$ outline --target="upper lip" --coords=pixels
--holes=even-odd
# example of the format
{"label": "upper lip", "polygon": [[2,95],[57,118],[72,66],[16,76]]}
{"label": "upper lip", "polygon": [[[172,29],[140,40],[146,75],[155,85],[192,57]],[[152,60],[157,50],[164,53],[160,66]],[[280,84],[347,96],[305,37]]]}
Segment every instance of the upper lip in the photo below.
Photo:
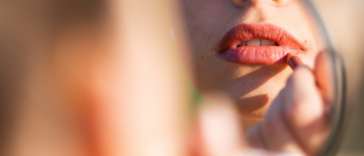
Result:
{"label": "upper lip", "polygon": [[218,51],[222,52],[229,49],[235,48],[241,43],[256,38],[261,38],[269,40],[276,42],[279,46],[287,47],[291,49],[304,50],[306,50],[304,48],[293,36],[283,29],[271,24],[243,24],[245,23],[238,25],[233,28],[226,33],[220,42]]}

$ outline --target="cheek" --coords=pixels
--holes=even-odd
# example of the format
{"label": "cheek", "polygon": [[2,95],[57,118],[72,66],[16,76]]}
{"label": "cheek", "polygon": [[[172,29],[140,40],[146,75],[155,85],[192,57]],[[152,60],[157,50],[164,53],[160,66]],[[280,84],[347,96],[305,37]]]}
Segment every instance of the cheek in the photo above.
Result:
{"label": "cheek", "polygon": [[226,67],[227,66],[231,66],[219,58],[216,57],[216,51],[213,51],[227,29],[229,22],[233,21],[234,16],[229,16],[229,13],[231,13],[231,8],[233,6],[231,1],[213,0],[187,0],[188,4],[186,2],[184,5],[184,12],[186,17],[186,21],[187,31],[189,38],[188,42],[190,46],[190,50],[189,61],[191,69],[197,79],[202,79],[197,84],[204,87],[200,88],[218,88],[216,83],[211,86],[207,86],[204,84],[210,84],[214,81],[210,79],[218,79],[226,82],[226,79],[232,79],[228,76],[232,75],[234,68]]}
{"label": "cheek", "polygon": [[229,22],[233,21],[232,16],[229,16],[229,13],[231,13],[231,7],[233,6],[231,1],[221,0],[186,0],[183,4],[183,9],[185,17],[188,33],[190,37],[190,44],[193,49],[194,53],[198,53],[193,55],[203,54],[212,51],[214,44],[219,41],[226,30],[226,26]]}

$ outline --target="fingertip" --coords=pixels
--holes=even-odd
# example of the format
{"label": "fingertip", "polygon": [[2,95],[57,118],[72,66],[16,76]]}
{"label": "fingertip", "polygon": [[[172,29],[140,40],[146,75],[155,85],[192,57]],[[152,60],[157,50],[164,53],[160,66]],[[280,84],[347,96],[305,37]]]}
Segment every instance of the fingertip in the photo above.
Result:
{"label": "fingertip", "polygon": [[303,65],[303,63],[301,59],[297,56],[291,53],[290,53],[288,54],[287,55],[287,62],[290,67],[294,70],[299,66]]}
{"label": "fingertip", "polygon": [[315,65],[314,74],[316,78],[317,84],[320,91],[324,97],[325,101],[332,101],[333,99],[335,86],[334,83],[334,69],[333,60],[329,52],[325,51],[318,53],[315,63]]}
{"label": "fingertip", "polygon": [[331,61],[330,57],[331,59],[331,57],[330,53],[326,51],[322,51],[318,53],[315,61],[315,67],[317,67],[317,66],[322,64],[323,63],[327,63]]}

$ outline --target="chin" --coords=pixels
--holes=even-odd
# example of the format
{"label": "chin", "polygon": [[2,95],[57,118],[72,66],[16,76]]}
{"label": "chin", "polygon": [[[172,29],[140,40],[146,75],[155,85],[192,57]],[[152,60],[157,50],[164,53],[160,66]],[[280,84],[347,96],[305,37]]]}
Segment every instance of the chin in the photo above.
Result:
{"label": "chin", "polygon": [[[252,91],[242,96],[234,98],[233,99],[242,117],[252,119],[261,119],[263,118],[270,107],[272,103],[278,95],[279,93],[284,87],[289,76],[291,71],[288,70],[287,72],[283,72],[274,76],[271,78],[265,83],[259,87]],[[241,86],[243,87],[241,88],[247,88],[245,87]]]}
{"label": "chin", "polygon": [[264,105],[264,106],[257,109],[251,110],[251,107],[243,107],[247,105],[237,103],[237,104],[239,111],[241,117],[248,119],[260,120],[263,119],[268,110],[270,105],[268,104]]}

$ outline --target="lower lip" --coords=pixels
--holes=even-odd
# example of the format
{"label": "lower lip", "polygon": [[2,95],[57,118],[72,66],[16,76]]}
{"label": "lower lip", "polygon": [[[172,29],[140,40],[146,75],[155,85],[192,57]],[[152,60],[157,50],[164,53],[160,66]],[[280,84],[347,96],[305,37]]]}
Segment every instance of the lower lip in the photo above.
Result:
{"label": "lower lip", "polygon": [[279,46],[240,46],[242,47],[231,48],[219,53],[218,55],[222,58],[229,61],[236,63],[243,64],[267,64],[286,63],[286,57],[288,53],[292,53],[296,55],[300,56],[302,52],[302,50],[296,49],[292,49],[287,47]]}

